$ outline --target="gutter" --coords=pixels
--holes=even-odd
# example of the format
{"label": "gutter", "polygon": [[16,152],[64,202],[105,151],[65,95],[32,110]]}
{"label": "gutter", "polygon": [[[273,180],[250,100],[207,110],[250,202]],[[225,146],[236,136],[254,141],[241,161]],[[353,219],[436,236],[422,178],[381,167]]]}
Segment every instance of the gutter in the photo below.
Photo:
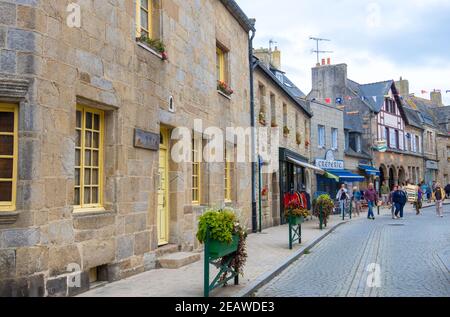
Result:
{"label": "gutter", "polygon": [[250,29],[249,42],[249,50],[248,54],[249,60],[250,90],[250,118],[252,134],[251,133],[252,151],[251,175],[252,183],[252,201],[251,205],[252,217],[252,232],[256,233],[258,229],[257,213],[256,190],[256,182],[257,162],[260,162],[257,158],[256,141],[256,133],[255,128],[256,124],[255,115],[254,87],[254,74],[253,51],[253,42],[256,32],[254,27],[255,21],[254,19],[250,21],[253,25],[252,29]]}

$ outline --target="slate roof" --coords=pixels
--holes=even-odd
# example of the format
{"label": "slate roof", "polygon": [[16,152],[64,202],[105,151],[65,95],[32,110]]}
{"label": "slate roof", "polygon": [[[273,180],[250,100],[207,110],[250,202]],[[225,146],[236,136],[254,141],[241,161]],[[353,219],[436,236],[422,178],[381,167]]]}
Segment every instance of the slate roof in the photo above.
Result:
{"label": "slate roof", "polygon": [[422,121],[417,111],[414,110],[405,105],[404,104],[406,102],[403,102],[403,106],[404,112],[406,117],[409,124],[410,125],[420,129],[423,129],[422,125]]}
{"label": "slate roof", "polygon": [[234,0],[220,0],[221,2],[246,31],[249,32],[250,30],[255,31],[255,20],[249,19],[247,16],[239,6]]}
{"label": "slate roof", "polygon": [[374,112],[379,113],[384,103],[385,97],[393,86],[394,82],[395,81],[391,80],[380,82],[372,83],[361,85],[353,81],[348,80],[348,84],[352,90],[353,90],[362,98],[364,98],[364,101],[368,103]]}
{"label": "slate roof", "polygon": [[290,79],[286,76],[285,72],[283,72],[275,68],[271,67],[270,69],[275,76],[278,74],[282,76],[282,84],[284,85],[286,89],[290,91],[292,95],[298,98],[305,98],[306,96]]}
{"label": "slate roof", "polygon": [[450,122],[450,106],[444,106],[446,107],[441,107],[433,108],[432,111],[436,118],[438,124],[446,124]]}
{"label": "slate roof", "polygon": [[292,83],[287,76],[283,72],[283,82],[288,83],[288,85],[286,85],[279,80],[275,75],[274,70],[270,70],[264,63],[254,56],[253,58],[254,68],[258,68],[263,71],[264,74],[268,77],[282,90],[283,90],[290,99],[299,106],[299,108],[305,112],[309,117],[313,116],[312,112],[310,108],[309,102],[304,99],[304,95],[299,88]]}
{"label": "slate roof", "polygon": [[412,96],[404,97],[403,102],[405,108],[413,110],[419,118],[421,125],[427,125],[434,128],[439,128],[438,120],[433,109],[439,107],[430,100],[425,99],[410,95]]}

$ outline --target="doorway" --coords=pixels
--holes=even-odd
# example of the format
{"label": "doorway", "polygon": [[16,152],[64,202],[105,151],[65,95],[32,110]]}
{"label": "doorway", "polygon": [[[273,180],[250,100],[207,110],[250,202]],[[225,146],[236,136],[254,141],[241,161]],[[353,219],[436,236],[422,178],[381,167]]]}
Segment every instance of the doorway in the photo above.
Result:
{"label": "doorway", "polygon": [[169,243],[169,211],[168,174],[169,162],[168,158],[169,148],[169,131],[165,128],[161,128],[160,139],[159,164],[159,178],[158,194],[157,217],[158,242],[158,246],[162,246]]}

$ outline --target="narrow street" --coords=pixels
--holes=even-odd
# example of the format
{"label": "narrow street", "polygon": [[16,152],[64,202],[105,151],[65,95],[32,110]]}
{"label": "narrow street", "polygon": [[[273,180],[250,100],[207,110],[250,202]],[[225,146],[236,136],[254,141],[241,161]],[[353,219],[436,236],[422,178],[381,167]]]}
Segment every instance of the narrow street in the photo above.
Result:
{"label": "narrow street", "polygon": [[[406,213],[404,220],[392,220],[386,211],[374,221],[364,219],[341,226],[286,270],[257,292],[257,297],[325,297],[329,296],[346,297],[393,297],[398,296],[419,297],[450,296],[450,206],[446,205],[444,218],[436,217],[434,207],[424,209],[424,215],[418,216],[411,212]],[[368,278],[373,276],[370,266],[379,269],[379,280],[374,285],[367,282]]]}

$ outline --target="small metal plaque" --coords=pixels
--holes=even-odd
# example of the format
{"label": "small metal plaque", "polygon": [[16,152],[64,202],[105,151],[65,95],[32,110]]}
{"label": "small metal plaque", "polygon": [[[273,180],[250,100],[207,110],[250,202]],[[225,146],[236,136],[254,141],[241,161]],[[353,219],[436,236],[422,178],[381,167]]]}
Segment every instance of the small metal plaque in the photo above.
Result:
{"label": "small metal plaque", "polygon": [[134,145],[136,148],[140,148],[154,151],[158,151],[159,150],[160,142],[160,135],[135,128],[134,139]]}

